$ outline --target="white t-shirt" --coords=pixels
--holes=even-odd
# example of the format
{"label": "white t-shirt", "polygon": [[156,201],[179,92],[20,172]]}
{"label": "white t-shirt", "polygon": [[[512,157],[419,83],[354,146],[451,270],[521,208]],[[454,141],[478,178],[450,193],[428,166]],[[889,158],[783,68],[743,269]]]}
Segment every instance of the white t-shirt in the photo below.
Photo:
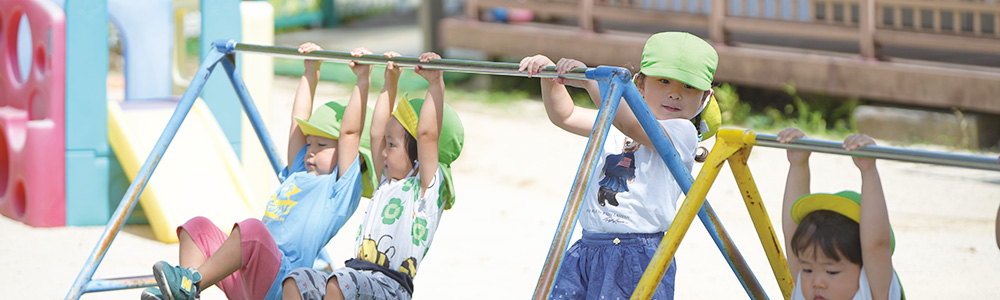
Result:
{"label": "white t-shirt", "polygon": [[440,196],[443,176],[440,167],[421,199],[419,176],[414,175],[400,180],[383,179],[375,191],[365,214],[356,240],[357,258],[365,260],[407,274],[412,278],[431,244],[445,206]]}
{"label": "white t-shirt", "polygon": [[[682,192],[667,166],[654,148],[640,145],[615,128],[611,127],[600,155],[595,176],[597,181],[592,183],[582,205],[579,220],[583,230],[608,233],[649,233],[666,231],[676,215],[677,209],[676,203]],[[698,140],[695,128],[689,120],[679,119],[671,119],[658,121],[670,138],[681,159],[689,170],[692,168]]]}
{"label": "white t-shirt", "polygon": [[[859,286],[858,290],[853,297],[852,300],[872,300],[872,293],[864,267],[862,267],[859,279]],[[893,272],[889,293],[889,300],[895,300],[902,299],[902,289],[894,270]],[[796,278],[796,283],[792,293],[792,300],[805,300],[801,287],[801,271]]]}

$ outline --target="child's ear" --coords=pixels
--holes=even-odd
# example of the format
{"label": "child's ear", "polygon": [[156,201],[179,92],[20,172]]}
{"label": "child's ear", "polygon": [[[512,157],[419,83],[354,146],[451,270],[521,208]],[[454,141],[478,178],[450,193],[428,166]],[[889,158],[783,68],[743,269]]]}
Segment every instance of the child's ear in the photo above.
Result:
{"label": "child's ear", "polygon": [[635,73],[634,73],[631,79],[632,82],[637,88],[640,93],[643,93],[644,89],[644,80],[637,80],[641,73],[637,72]]}
{"label": "child's ear", "polygon": [[714,89],[710,89],[704,93],[705,95],[702,100],[702,103],[703,105],[709,101],[714,93]]}

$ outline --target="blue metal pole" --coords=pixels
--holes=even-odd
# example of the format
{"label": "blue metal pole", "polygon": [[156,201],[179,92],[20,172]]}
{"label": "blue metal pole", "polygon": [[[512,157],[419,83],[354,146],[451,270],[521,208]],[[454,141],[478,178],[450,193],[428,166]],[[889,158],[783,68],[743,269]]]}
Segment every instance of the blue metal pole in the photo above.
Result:
{"label": "blue metal pole", "polygon": [[226,54],[226,58],[221,60],[223,66],[232,84],[248,118],[275,172],[277,177],[284,168],[273,141],[270,136],[257,108],[244,82],[235,65],[233,53],[233,47],[236,43],[231,40],[216,40],[214,43],[216,50]]}
{"label": "blue metal pole", "polygon": [[611,81],[611,77],[628,77],[628,71],[622,68],[614,67],[599,67],[587,69],[585,74],[588,78],[597,80],[602,86],[602,99],[606,99],[601,105],[573,185],[550,248],[532,298],[536,300],[547,299],[551,290],[553,281],[557,277],[559,268],[569,239],[572,235],[579,213],[580,206],[590,184],[593,179],[594,170],[598,168],[598,152],[602,149],[623,92],[621,81]]}
{"label": "blue metal pole", "polygon": [[206,57],[195,76],[191,84],[185,92],[163,131],[137,175],[132,181],[123,198],[106,227],[101,238],[88,258],[83,268],[78,275],[65,299],[78,299],[84,293],[91,291],[85,289],[92,278],[97,267],[103,259],[110,245],[131,213],[145,186],[186,116],[190,110],[205,84],[206,80],[218,61],[226,55],[217,51],[213,48]]}
{"label": "blue metal pole", "polygon": [[147,275],[145,276],[139,276],[122,278],[106,279],[93,279],[88,282],[85,288],[86,292],[99,292],[115,290],[129,289],[156,286],[155,278],[151,275]]}
{"label": "blue metal pole", "polygon": [[[627,82],[624,93],[626,101],[657,151],[667,165],[678,184],[685,193],[689,192],[694,180],[691,176],[690,172],[681,160],[670,139],[650,111],[637,87],[632,82]],[[726,258],[731,267],[750,297],[755,299],[767,297],[759,283],[711,207],[707,199],[697,215],[712,237],[720,251]]]}

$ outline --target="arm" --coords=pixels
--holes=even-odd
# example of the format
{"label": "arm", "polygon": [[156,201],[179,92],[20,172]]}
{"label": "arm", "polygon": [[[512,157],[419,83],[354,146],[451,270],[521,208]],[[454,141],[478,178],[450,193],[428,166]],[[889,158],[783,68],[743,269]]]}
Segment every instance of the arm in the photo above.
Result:
{"label": "arm", "polygon": [[[389,119],[393,110],[397,92],[398,82],[401,70],[393,61],[387,63],[384,76],[385,82],[375,105],[370,132],[370,136],[373,166],[370,166],[377,181],[381,181],[381,177],[384,166],[384,162],[381,153],[385,146],[385,133],[386,123]],[[400,56],[400,54],[394,51],[384,52],[383,55],[388,58]]]}
{"label": "arm", "polygon": [[[317,60],[305,60],[304,65],[305,69],[298,86],[293,103],[287,153],[287,164],[291,164],[299,151],[305,144],[305,137],[298,125],[296,118],[304,120],[308,120],[311,115],[314,96],[320,73],[321,61]],[[300,45],[298,51],[301,53],[307,53],[316,50],[323,50],[319,45],[309,42]]]}
{"label": "arm", "polygon": [[[344,175],[349,167],[358,157],[360,141],[363,130],[370,84],[370,74],[373,66],[360,64],[355,61],[350,61],[348,65],[357,77],[357,81],[352,91],[351,97],[342,117],[341,123],[340,134],[337,147],[338,171],[338,178]],[[373,53],[365,48],[356,48],[351,51],[351,56],[358,57],[367,54]]]}
{"label": "arm", "polygon": [[[541,79],[541,88],[542,98],[548,117],[553,124],[569,132],[582,136],[589,136],[597,115],[597,110],[576,107],[565,86],[567,84],[587,88],[592,98],[596,95],[598,103],[600,101],[599,90],[595,81],[589,80],[572,80],[561,78]],[[556,65],[550,59],[542,55],[525,57],[520,63],[519,71],[528,73],[529,77],[540,72],[544,67]]]}
{"label": "arm", "polygon": [[[647,135],[634,113],[626,101],[621,101],[615,114],[613,125],[624,134],[632,138],[641,144],[649,147],[653,147],[651,140]],[[571,80],[557,77],[556,82],[564,82],[569,85],[583,88],[587,90],[593,103],[598,107],[602,105],[601,93],[597,82],[592,80]],[[578,60],[563,58],[556,65],[557,74],[565,74],[577,68],[587,68],[587,66]],[[707,92],[703,94],[702,104],[708,100],[712,92]],[[673,143],[672,139],[668,134],[667,138]],[[643,87],[638,87],[641,91]],[[587,133],[589,136],[589,129]]]}
{"label": "arm", "polygon": [[[860,171],[862,180],[859,229],[861,243],[862,257],[872,294],[872,299],[888,299],[889,291],[893,274],[891,258],[891,242],[890,225],[885,201],[881,183],[874,158],[853,157],[853,161]],[[863,134],[855,134],[848,137],[844,143],[844,148],[850,152],[864,146],[875,144],[873,139]]]}
{"label": "arm", "polygon": [[[799,261],[791,246],[791,241],[797,226],[791,215],[791,209],[796,200],[810,193],[810,174],[808,162],[810,151],[787,150],[787,155],[789,163],[789,169],[786,180],[782,211],[782,228],[784,235],[786,260],[791,274],[794,276],[799,272]],[[805,137],[804,133],[800,130],[795,128],[787,128],[778,133],[777,140],[782,143],[788,143],[796,139]]]}
{"label": "arm", "polygon": [[[425,78],[429,84],[428,90],[420,112],[419,121],[417,127],[417,133],[419,172],[421,188],[421,198],[429,186],[438,169],[438,145],[443,119],[443,101],[444,93],[443,70],[426,70],[417,65],[415,72]],[[431,60],[441,58],[437,53],[427,52],[420,55],[420,61],[425,63]]]}

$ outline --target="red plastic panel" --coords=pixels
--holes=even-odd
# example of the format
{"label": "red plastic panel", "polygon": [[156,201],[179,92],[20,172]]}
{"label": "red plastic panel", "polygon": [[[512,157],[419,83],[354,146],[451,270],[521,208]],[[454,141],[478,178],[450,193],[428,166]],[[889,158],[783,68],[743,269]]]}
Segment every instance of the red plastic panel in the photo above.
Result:
{"label": "red plastic panel", "polygon": [[[65,44],[65,13],[50,0],[0,0],[0,213],[6,216],[33,226],[64,226],[66,222],[65,179]],[[31,66],[27,78],[21,79],[17,50],[18,32],[22,16],[26,16],[30,25],[31,43]]]}

